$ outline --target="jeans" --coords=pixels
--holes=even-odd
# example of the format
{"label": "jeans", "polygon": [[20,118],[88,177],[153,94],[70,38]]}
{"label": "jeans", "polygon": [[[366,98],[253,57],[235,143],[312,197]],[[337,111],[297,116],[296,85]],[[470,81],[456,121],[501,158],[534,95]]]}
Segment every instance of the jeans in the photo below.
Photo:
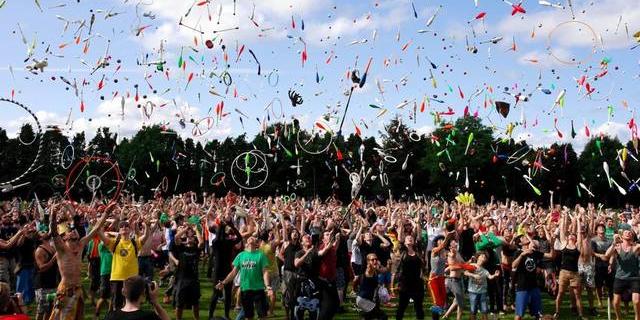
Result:
{"label": "jeans", "polygon": [[27,305],[33,301],[35,296],[35,292],[33,286],[33,281],[35,269],[33,267],[29,268],[23,268],[17,273],[16,291],[21,293],[23,298],[24,304]]}
{"label": "jeans", "polygon": [[527,289],[529,290],[516,291],[515,314],[518,316],[523,317],[525,313],[527,307],[528,307],[531,315],[535,317],[542,313],[542,306],[540,290],[539,288]]}

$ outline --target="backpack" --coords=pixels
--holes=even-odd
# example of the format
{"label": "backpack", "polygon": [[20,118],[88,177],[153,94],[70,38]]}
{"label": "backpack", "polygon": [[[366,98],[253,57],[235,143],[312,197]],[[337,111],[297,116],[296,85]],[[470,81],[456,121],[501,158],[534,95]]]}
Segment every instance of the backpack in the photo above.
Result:
{"label": "backpack", "polygon": [[[120,242],[121,238],[121,236],[119,233],[117,237],[116,237],[112,252],[114,255],[117,246]],[[134,249],[134,251],[137,258],[138,252],[137,244],[135,238],[131,238],[130,241],[132,242]]]}

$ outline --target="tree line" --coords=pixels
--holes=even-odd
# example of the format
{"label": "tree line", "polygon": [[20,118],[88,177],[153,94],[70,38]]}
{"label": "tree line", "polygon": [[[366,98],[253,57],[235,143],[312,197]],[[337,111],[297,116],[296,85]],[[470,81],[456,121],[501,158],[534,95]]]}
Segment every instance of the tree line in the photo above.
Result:
{"label": "tree line", "polygon": [[[450,200],[461,192],[472,192],[478,202],[485,202],[492,198],[548,203],[552,191],[555,203],[570,204],[592,202],[618,207],[628,203],[638,204],[640,200],[636,179],[640,178],[637,144],[630,140],[624,144],[617,139],[602,135],[592,137],[578,156],[570,143],[534,148],[523,141],[497,137],[495,132],[478,118],[467,116],[448,123],[442,121],[432,133],[420,134],[396,118],[389,122],[376,138],[351,134],[345,137],[331,133],[329,129],[315,135],[299,127],[298,122],[273,124],[251,139],[245,134],[220,140],[195,141],[192,137],[184,139],[175,132],[157,125],[142,128],[132,137],[119,138],[107,127],[100,128],[89,142],[82,132],[69,138],[57,130],[48,130],[39,137],[28,124],[23,126],[16,138],[9,138],[5,130],[0,128],[0,181],[9,181],[31,166],[38,148],[39,139],[43,139],[41,154],[35,170],[15,184],[30,183],[0,195],[3,200],[15,197],[45,199],[52,196],[70,197],[78,201],[89,201],[96,196],[107,197],[117,194],[148,198],[187,192],[224,194],[229,191],[250,195],[325,198],[332,195],[348,201],[360,184],[358,196],[381,201],[389,197],[396,199],[439,198]],[[255,186],[266,180],[258,189],[242,189],[234,182],[232,173],[241,185]]]}

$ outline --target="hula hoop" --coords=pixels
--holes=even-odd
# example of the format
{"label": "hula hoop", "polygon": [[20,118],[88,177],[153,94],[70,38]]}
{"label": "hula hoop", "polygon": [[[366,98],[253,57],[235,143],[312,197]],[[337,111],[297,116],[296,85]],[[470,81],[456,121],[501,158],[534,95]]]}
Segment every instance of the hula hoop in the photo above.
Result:
{"label": "hula hoop", "polygon": [[34,135],[33,141],[32,139],[29,143],[23,141],[21,136],[22,135],[18,134],[18,140],[22,145],[29,146],[33,144],[38,138],[38,134]]}
{"label": "hula hoop", "polygon": [[[73,145],[69,144],[64,149],[61,155],[60,156],[60,165],[64,170],[68,169],[73,163],[74,158],[75,160],[75,151]],[[69,164],[65,166],[65,160],[69,160]]]}
{"label": "hula hoop", "polygon": [[[111,167],[99,176],[103,175],[109,171],[113,170],[116,177],[115,178],[116,186],[114,192],[114,194],[109,202],[115,202],[118,198],[121,192],[122,184],[121,174],[118,163],[111,161],[108,157],[94,156],[89,156],[84,158],[80,159],[71,169],[69,173],[66,177],[65,186],[65,197],[72,201],[76,201],[71,197],[71,189],[75,184],[79,176],[72,180],[72,178],[79,168],[81,172],[91,161],[101,162],[105,163]],[[77,173],[81,174],[82,172]]]}
{"label": "hula hoop", "polygon": [[273,104],[277,101],[279,103],[281,116],[282,117],[284,118],[285,112],[284,114],[284,109],[283,105],[281,101],[278,97],[274,97],[271,101],[265,108],[265,111],[266,109],[268,113],[269,109],[274,117],[275,118],[277,118],[273,108]]}
{"label": "hula hoop", "polygon": [[[42,151],[44,142],[44,139],[40,138],[40,139],[34,160],[28,168],[22,173],[16,177],[10,180],[0,182],[0,186],[9,185],[20,180],[30,173],[36,170],[36,166],[41,156]],[[36,116],[31,109],[16,101],[4,98],[0,98],[0,101],[8,102],[13,104],[21,108],[31,115],[34,119],[37,127],[36,137],[42,137],[42,128],[38,118]]]}
{"label": "hula hoop", "polygon": [[161,188],[162,192],[166,192],[168,189],[168,185],[169,183],[168,178],[166,175],[162,180],[160,186],[160,190]]}
{"label": "hula hoop", "polygon": [[[210,131],[213,126],[214,121],[213,117],[209,116],[207,116],[195,122],[192,131],[192,135],[195,137],[200,137],[206,134]],[[204,121],[207,121],[206,125],[208,126],[206,128],[203,132],[200,127],[200,123]]]}
{"label": "hula hoop", "polygon": [[318,151],[311,151],[304,147],[306,145],[311,142],[315,138],[315,134],[312,133],[312,135],[305,145],[300,140],[300,134],[303,130],[298,130],[296,137],[296,140],[301,149],[306,152],[310,154],[315,155],[321,154],[325,152],[329,149],[332,144],[335,137],[332,133],[327,144],[322,148]]}
{"label": "hula hoop", "polygon": [[[253,171],[253,169],[257,166],[259,157],[255,157],[256,160],[251,167],[246,166],[249,165],[248,164],[245,158],[245,166],[243,167],[242,167],[237,163],[235,163],[235,165],[237,169],[242,171],[247,170],[247,167],[251,172],[255,172],[257,173],[262,172],[264,171],[264,167],[257,171]],[[261,157],[260,159],[264,161],[265,165],[266,163],[266,158],[263,153],[259,156]]]}
{"label": "hula hoop", "polygon": [[[155,105],[154,103],[150,101],[146,101],[144,105],[143,106],[143,112],[146,118],[149,119],[150,119],[154,111]],[[149,112],[148,106],[150,106],[150,110]]]}
{"label": "hula hoop", "polygon": [[95,192],[101,185],[102,181],[100,177],[96,175],[91,175],[86,179],[85,184],[92,192]]}
{"label": "hula hoop", "polygon": [[411,141],[417,142],[421,141],[421,136],[419,135],[415,132],[411,132],[408,136]]}
{"label": "hula hoop", "polygon": [[127,179],[133,181],[131,180],[135,180],[137,173],[136,169],[134,168],[130,168],[127,174]]}
{"label": "hula hoop", "polygon": [[[211,185],[216,186],[223,182],[226,177],[226,174],[223,172],[220,172],[216,173],[211,177],[210,182]],[[221,176],[220,178],[216,179],[216,177],[218,177]]]}
{"label": "hula hoop", "polygon": [[396,163],[397,161],[398,160],[394,157],[390,155],[386,154],[384,156],[384,161],[388,162],[389,163]]}
{"label": "hula hoop", "polygon": [[349,176],[349,181],[354,185],[356,185],[360,183],[361,181],[360,175],[358,173],[354,172],[351,172]]}
{"label": "hula hoop", "polygon": [[[591,26],[584,22],[575,20],[570,20],[559,24],[550,31],[548,35],[547,42],[547,47],[551,56],[555,58],[558,61],[564,64],[571,65],[580,65],[589,60],[593,57],[597,43],[597,35],[595,31]],[[570,61],[564,60],[557,56],[554,52],[551,45],[551,41],[554,33],[560,27],[572,23],[578,24],[587,28],[587,30],[591,32],[593,44],[592,48],[593,48],[589,56],[582,60],[578,61]]]}
{"label": "hula hoop", "polygon": [[[271,87],[275,87],[278,85],[279,81],[279,76],[278,71],[279,70],[275,69],[271,71],[268,76],[268,83]],[[275,81],[272,80],[272,78],[275,74]]]}
{"label": "hula hoop", "polygon": [[[251,190],[256,189],[262,186],[266,181],[269,175],[269,171],[267,163],[266,158],[263,153],[257,150],[252,150],[239,154],[233,161],[231,167],[231,175],[233,180],[239,187],[244,189]],[[236,176],[235,172],[234,167],[246,173],[247,168],[243,168],[238,165],[238,161],[242,159],[248,155],[251,155],[256,158],[256,166],[259,158],[263,163],[263,168],[259,169],[261,170],[255,173],[264,172],[265,176],[261,182],[254,186],[250,186],[247,179],[247,183],[239,183]],[[253,173],[252,168],[249,168],[249,174]],[[246,176],[249,178],[249,175]]]}
{"label": "hula hoop", "polygon": [[220,76],[220,78],[224,84],[228,87],[233,83],[233,80],[230,73],[229,72],[225,70]]}

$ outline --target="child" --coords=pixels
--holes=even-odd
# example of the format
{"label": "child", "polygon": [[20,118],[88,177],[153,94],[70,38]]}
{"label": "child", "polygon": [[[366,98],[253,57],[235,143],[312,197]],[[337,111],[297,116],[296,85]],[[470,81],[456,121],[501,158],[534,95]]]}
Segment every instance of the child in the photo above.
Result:
{"label": "child", "polygon": [[499,276],[499,269],[492,276],[483,266],[488,259],[488,254],[484,251],[480,251],[476,253],[476,262],[475,266],[476,268],[474,272],[466,271],[463,274],[470,278],[468,288],[470,303],[470,308],[471,314],[470,319],[475,320],[477,311],[480,311],[482,320],[487,320],[488,309],[487,298],[487,289],[488,287],[487,280],[492,279]]}

